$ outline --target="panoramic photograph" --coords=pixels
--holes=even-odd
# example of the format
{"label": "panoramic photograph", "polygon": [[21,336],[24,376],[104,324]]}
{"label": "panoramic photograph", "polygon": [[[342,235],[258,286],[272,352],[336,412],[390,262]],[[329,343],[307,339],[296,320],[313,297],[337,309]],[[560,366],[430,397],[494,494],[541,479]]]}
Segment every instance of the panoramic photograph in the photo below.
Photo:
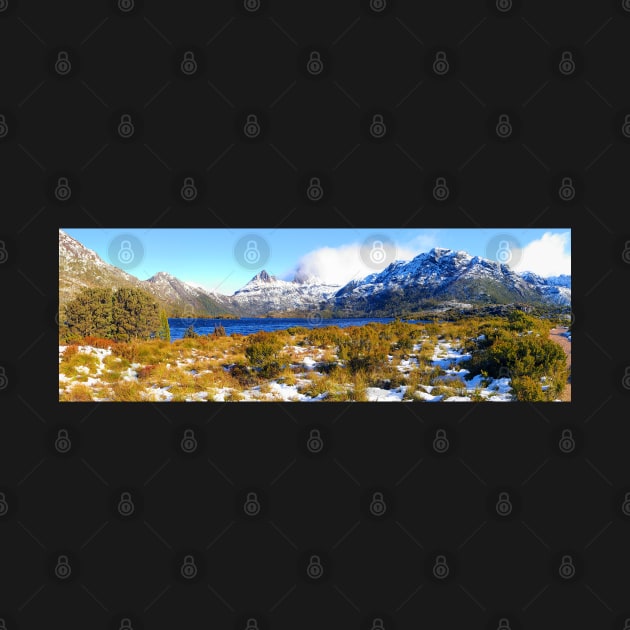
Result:
{"label": "panoramic photograph", "polygon": [[571,230],[558,228],[496,229],[341,228],[319,229],[165,229],[60,228],[59,233],[59,402],[569,402],[571,398]]}

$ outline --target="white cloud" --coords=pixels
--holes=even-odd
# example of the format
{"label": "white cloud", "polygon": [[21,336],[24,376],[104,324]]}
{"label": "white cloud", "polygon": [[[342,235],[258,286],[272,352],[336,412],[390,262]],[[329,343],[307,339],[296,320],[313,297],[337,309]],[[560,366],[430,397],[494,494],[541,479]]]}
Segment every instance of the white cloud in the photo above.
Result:
{"label": "white cloud", "polygon": [[571,249],[570,232],[557,233],[545,232],[541,238],[533,241],[522,248],[520,258],[513,267],[517,271],[530,271],[544,277],[564,274],[571,275]]}
{"label": "white cloud", "polygon": [[[333,248],[329,247],[324,247],[310,252],[301,257],[294,269],[282,276],[286,279],[316,277],[325,283],[343,285],[354,279],[359,279],[381,270],[367,265],[363,261],[361,255],[362,243],[354,243]],[[394,260],[410,260],[422,252],[428,251],[436,245],[435,234],[420,234],[404,244],[397,243],[394,256]]]}

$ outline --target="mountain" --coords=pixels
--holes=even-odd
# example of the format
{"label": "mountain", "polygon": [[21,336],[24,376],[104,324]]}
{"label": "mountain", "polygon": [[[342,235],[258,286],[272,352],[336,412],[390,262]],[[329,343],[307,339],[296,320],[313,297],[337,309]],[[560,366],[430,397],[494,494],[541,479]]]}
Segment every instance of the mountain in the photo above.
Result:
{"label": "mountain", "polygon": [[546,301],[562,306],[571,304],[571,276],[565,275],[554,276],[545,278],[531,272],[524,272],[520,274],[526,281],[535,286],[537,291],[543,296]]}
{"label": "mountain", "polygon": [[104,261],[93,251],[89,249],[63,231],[59,229],[59,302],[60,308],[70,300],[83,288],[94,288],[99,287],[115,289],[122,287],[130,287],[142,289],[152,294],[170,316],[180,315],[184,316],[203,315],[234,314],[234,308],[229,298],[212,293],[181,281],[168,273],[160,272],[147,280],[143,281]]}
{"label": "mountain", "polygon": [[59,229],[59,298],[61,307],[83,287],[137,287],[151,293],[170,316],[191,316],[229,314],[246,316],[297,315],[313,311],[325,311],[348,316],[401,314],[416,311],[427,305],[463,304],[494,305],[521,303],[567,307],[571,302],[571,276],[544,278],[530,272],[518,274],[505,265],[460,251],[441,248],[435,248],[408,261],[395,261],[383,270],[351,282],[342,287],[324,282],[316,277],[297,274],[292,281],[280,279],[263,270],[230,297],[182,281],[167,272],[160,272],[143,281],[103,261],[101,257]]}
{"label": "mountain", "polygon": [[269,274],[266,270],[262,270],[243,287],[231,296],[232,303],[242,312],[251,315],[265,315],[270,313],[293,312],[299,312],[324,308],[332,295],[340,289],[339,285],[326,284],[313,277],[307,279],[301,278],[290,281],[281,280]]}
{"label": "mountain", "polygon": [[551,286],[541,278],[534,281],[518,274],[505,265],[460,251],[434,247],[430,252],[420,254],[410,261],[395,261],[381,272],[372,274],[361,280],[353,281],[338,291],[333,298],[335,307],[348,311],[369,303],[371,312],[391,312],[395,310],[413,310],[423,303],[452,301],[481,304],[495,304],[524,303],[543,304],[547,303],[562,304],[570,303],[570,289]]}

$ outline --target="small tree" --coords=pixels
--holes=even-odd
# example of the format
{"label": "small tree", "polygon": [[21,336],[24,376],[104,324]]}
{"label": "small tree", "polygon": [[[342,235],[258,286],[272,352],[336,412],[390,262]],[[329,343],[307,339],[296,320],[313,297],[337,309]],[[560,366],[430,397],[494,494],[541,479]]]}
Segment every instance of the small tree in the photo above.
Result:
{"label": "small tree", "polygon": [[196,332],[193,324],[191,324],[185,331],[183,337],[184,338],[197,338],[200,336]]}
{"label": "small tree", "polygon": [[258,369],[262,377],[274,377],[280,372],[280,354],[283,347],[282,341],[274,334],[261,331],[250,336],[248,344],[245,349],[245,353],[251,366]]}
{"label": "small tree", "polygon": [[170,342],[171,338],[170,333],[170,328],[166,312],[162,309],[159,314],[160,318],[160,328],[158,332],[158,337],[163,340]]}

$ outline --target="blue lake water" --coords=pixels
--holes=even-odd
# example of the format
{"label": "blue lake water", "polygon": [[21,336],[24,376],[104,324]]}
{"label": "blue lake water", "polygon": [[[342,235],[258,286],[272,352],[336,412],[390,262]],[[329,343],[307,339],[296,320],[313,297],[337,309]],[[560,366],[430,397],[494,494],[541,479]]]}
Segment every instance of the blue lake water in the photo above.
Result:
{"label": "blue lake water", "polygon": [[228,336],[234,333],[247,335],[261,331],[269,331],[286,329],[295,326],[300,326],[308,328],[314,327],[333,326],[343,327],[364,325],[371,322],[385,323],[393,321],[393,318],[341,318],[321,319],[293,318],[244,318],[238,319],[168,318],[172,341],[183,338],[185,330],[192,324],[198,334],[204,335],[213,333],[215,325],[223,325]]}

